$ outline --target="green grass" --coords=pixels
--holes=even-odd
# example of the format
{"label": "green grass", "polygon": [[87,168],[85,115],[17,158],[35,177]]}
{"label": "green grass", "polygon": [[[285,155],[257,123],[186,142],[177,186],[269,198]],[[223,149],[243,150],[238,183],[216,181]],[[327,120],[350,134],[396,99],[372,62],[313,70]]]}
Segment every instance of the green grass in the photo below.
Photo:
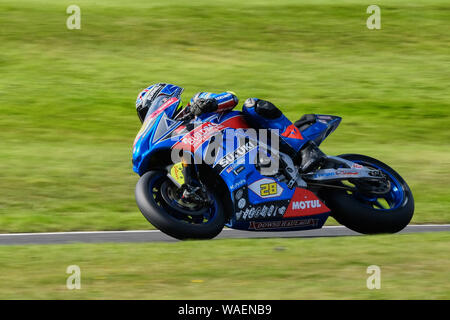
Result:
{"label": "green grass", "polygon": [[[244,239],[142,244],[87,244],[20,246],[0,246],[0,299],[209,299],[450,299],[450,277],[448,271],[450,252],[450,232],[438,233],[310,239]],[[69,265],[79,265],[81,272],[81,290],[66,290],[66,270]],[[367,267],[377,265],[381,270],[381,289],[367,290]]]}
{"label": "green grass", "polygon": [[447,30],[450,18],[449,3],[443,0],[419,1],[380,1],[382,30],[366,29],[366,8],[372,2],[350,1],[261,1],[142,1],[76,1],[82,12],[82,30],[66,30],[66,3],[60,1],[24,0],[19,2],[0,1],[0,232],[150,228],[135,206],[133,191],[137,176],[131,171],[131,145],[140,126],[133,106],[138,91],[151,83],[165,81],[185,86],[184,101],[197,91],[234,90],[242,100],[255,96],[273,101],[293,120],[312,112],[337,114],[345,117],[342,125],[323,147],[330,154],[361,153],[376,157],[396,168],[411,186],[416,199],[415,223],[450,222],[450,144],[449,95],[450,37]]}

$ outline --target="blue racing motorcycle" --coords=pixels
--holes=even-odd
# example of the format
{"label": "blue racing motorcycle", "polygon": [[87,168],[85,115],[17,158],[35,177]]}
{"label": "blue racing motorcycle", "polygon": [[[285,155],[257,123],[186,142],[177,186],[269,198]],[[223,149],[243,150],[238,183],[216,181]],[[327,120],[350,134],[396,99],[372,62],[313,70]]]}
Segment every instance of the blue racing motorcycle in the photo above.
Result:
{"label": "blue racing motorcycle", "polygon": [[[140,176],[135,192],[138,207],[147,220],[157,228],[167,234],[178,239],[209,239],[219,234],[224,227],[253,231],[285,231],[321,228],[330,215],[340,223],[355,231],[366,234],[399,232],[410,222],[414,211],[414,200],[410,189],[402,177],[386,164],[367,156],[352,154],[336,156],[325,156],[318,147],[339,125],[341,117],[327,115],[306,115],[295,124],[301,134],[301,150],[297,158],[275,140],[266,141],[268,135],[257,132],[249,124],[242,112],[208,113],[194,118],[186,116],[186,108],[181,107],[180,98],[181,88],[174,86],[172,90],[154,101],[142,119],[143,124],[134,142],[133,151],[133,170]],[[316,154],[322,154],[321,161],[312,167],[308,163]]]}

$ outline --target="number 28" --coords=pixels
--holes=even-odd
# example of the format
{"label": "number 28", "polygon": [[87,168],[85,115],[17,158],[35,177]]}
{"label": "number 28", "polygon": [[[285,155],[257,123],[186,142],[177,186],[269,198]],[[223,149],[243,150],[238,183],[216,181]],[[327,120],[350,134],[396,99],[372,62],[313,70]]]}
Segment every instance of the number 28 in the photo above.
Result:
{"label": "number 28", "polygon": [[261,184],[260,187],[260,194],[261,196],[265,196],[272,195],[277,193],[277,183],[268,183],[266,184]]}

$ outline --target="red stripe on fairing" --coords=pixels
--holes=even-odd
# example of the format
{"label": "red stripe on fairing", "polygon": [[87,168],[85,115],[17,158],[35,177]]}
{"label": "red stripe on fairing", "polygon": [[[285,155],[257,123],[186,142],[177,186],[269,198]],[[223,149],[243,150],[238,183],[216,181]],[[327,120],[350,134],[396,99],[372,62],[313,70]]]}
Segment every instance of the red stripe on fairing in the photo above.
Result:
{"label": "red stripe on fairing", "polygon": [[241,128],[250,128],[250,127],[245,120],[242,115],[238,115],[221,122],[221,124],[227,127],[238,129]]}

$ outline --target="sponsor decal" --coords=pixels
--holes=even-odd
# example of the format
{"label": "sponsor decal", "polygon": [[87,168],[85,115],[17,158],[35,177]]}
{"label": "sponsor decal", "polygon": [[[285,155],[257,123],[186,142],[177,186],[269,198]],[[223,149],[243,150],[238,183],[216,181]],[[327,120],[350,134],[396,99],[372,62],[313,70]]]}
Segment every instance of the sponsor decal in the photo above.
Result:
{"label": "sponsor decal", "polygon": [[336,173],[336,175],[357,175],[360,173],[357,171],[353,171],[341,170],[337,170]]}
{"label": "sponsor decal", "polygon": [[286,129],[281,135],[288,138],[298,139],[302,140],[304,139],[301,133],[297,127],[296,128],[294,124],[290,124]]}
{"label": "sponsor decal", "polygon": [[232,173],[237,176],[241,172],[246,168],[242,165],[239,166],[239,165],[241,161],[239,159],[235,164],[228,166],[229,167],[225,170],[227,174],[228,173],[234,172]]}
{"label": "sponsor decal", "polygon": [[236,191],[235,197],[237,201],[238,200],[241,199],[243,195],[243,189],[238,189],[240,190]]}
{"label": "sponsor decal", "polygon": [[181,185],[182,185],[185,183],[185,179],[183,173],[183,167],[181,161],[180,163],[174,164],[171,169],[170,171],[170,175]]}
{"label": "sponsor decal", "polygon": [[314,176],[314,178],[327,177],[335,176],[336,174],[336,172],[327,172],[323,173],[318,173],[314,174],[313,178]]}
{"label": "sponsor decal", "polygon": [[270,205],[269,209],[268,210],[267,215],[268,217],[273,216],[271,215],[275,213],[273,212],[277,209],[276,208],[274,205]]}
{"label": "sponsor decal", "polygon": [[229,189],[233,190],[237,189],[245,185],[246,184],[246,180],[244,179],[242,180],[238,181],[240,182],[235,183],[229,187],[231,188]]}
{"label": "sponsor decal", "polygon": [[362,166],[358,167],[360,165],[355,165],[357,166],[352,166],[352,168],[338,169],[339,170],[330,169],[326,169],[320,170],[313,175],[313,178],[327,178],[335,176],[338,178],[342,178],[342,176],[353,176],[358,175],[361,173],[359,171],[355,171],[355,170],[364,168]]}
{"label": "sponsor decal", "polygon": [[239,175],[239,173],[243,171],[245,168],[242,164],[241,166],[237,167],[233,172],[235,175]]}
{"label": "sponsor decal", "polygon": [[257,147],[257,143],[253,141],[249,141],[242,145],[232,152],[229,153],[221,159],[220,159],[216,165],[224,169],[225,168],[236,161],[238,159],[242,157],[252,150],[256,148]]}
{"label": "sponsor decal", "polygon": [[314,193],[308,190],[300,188],[296,188],[294,195],[290,202],[287,210],[283,217],[283,218],[287,218],[307,216],[325,213],[330,211],[330,209],[326,207]]}
{"label": "sponsor decal", "polygon": [[182,138],[180,142],[176,143],[173,148],[189,150],[194,153],[203,143],[222,130],[225,129],[225,126],[219,124],[215,124],[210,122],[206,122],[199,126],[198,126],[193,130],[188,133]]}
{"label": "sponsor decal", "polygon": [[243,209],[244,208],[246,204],[246,200],[243,198],[241,198],[238,202],[238,207],[239,209]]}
{"label": "sponsor decal", "polygon": [[249,189],[251,190],[260,197],[262,198],[266,198],[277,197],[281,195],[283,191],[283,189],[275,180],[268,178],[265,178],[258,180],[249,185]]}
{"label": "sponsor decal", "polygon": [[286,206],[278,206],[275,204],[267,204],[256,206],[250,206],[244,209],[239,207],[239,202],[237,207],[242,210],[236,211],[236,219],[239,220],[262,219],[269,218],[273,218],[277,217],[281,218],[286,210]]}
{"label": "sponsor decal", "polygon": [[317,226],[319,220],[317,219],[304,219],[302,220],[287,220],[269,221],[265,221],[259,222],[251,221],[249,226],[249,230],[264,230],[277,229],[290,228],[306,226]]}

